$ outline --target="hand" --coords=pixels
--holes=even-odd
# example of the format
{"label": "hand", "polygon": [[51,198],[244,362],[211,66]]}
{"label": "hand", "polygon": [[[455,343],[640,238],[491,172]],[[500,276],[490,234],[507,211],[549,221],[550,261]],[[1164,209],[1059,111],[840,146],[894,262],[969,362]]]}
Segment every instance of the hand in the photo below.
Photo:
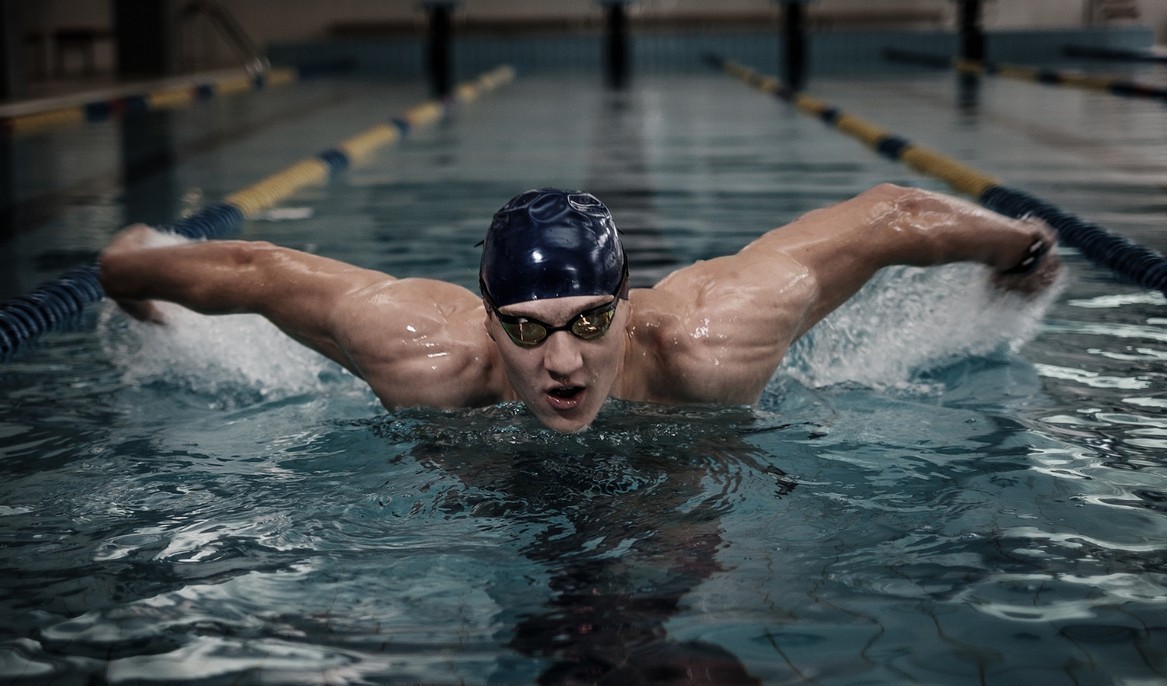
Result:
{"label": "hand", "polygon": [[115,254],[131,251],[145,249],[157,245],[164,240],[164,234],[145,224],[134,223],[118,231],[102,251],[102,255]]}
{"label": "hand", "polygon": [[1029,245],[1019,262],[1013,267],[995,272],[992,281],[993,285],[1002,290],[1018,293],[1028,297],[1032,297],[1052,286],[1057,280],[1061,270],[1061,260],[1055,251],[1056,239],[1054,232],[1043,223],[1033,222],[1035,232]]}
{"label": "hand", "polygon": [[[138,223],[128,226],[117,233],[99,256],[99,263],[103,257],[148,249],[159,244],[165,236],[148,225]],[[165,323],[165,319],[160,309],[154,301],[119,298],[113,298],[116,304],[129,315],[137,320],[159,324]]]}

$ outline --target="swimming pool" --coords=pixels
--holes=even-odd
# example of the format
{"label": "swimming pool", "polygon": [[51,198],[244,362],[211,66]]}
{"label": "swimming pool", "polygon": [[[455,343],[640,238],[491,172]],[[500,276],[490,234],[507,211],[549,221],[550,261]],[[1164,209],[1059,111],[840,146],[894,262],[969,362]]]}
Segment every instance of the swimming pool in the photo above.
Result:
{"label": "swimming pool", "polygon": [[[890,271],[797,349],[756,408],[673,408],[612,402],[590,431],[569,437],[548,433],[515,405],[469,411],[383,410],[360,384],[251,319],[181,317],[168,329],[134,326],[106,307],[0,368],[1,536],[0,673],[12,682],[387,683],[559,683],[610,675],[619,682],[707,678],[715,683],[1149,683],[1167,678],[1166,312],[1162,296],[1133,289],[1067,251],[1070,278],[1052,302],[1028,304],[994,298],[971,267]],[[592,77],[520,79],[322,188],[308,189],[243,232],[402,275],[435,276],[475,286],[478,241],[492,210],[521,189],[546,184],[586,188],[608,202],[627,240],[636,284],[646,286],[677,265],[734,250],[764,230],[883,181],[939,186],[722,75],[643,77],[626,93],[605,92]],[[18,188],[21,216],[39,219],[9,241],[7,297],[92,256],[116,226],[137,218],[164,223],[323,148],[425,97],[416,87],[341,81],[314,83],[156,116],[125,126],[115,123],[18,139],[9,153],[30,169]],[[1015,82],[987,81],[965,93],[948,74],[860,81],[837,78],[811,83],[813,93],[1161,252],[1165,168],[1161,105]]]}

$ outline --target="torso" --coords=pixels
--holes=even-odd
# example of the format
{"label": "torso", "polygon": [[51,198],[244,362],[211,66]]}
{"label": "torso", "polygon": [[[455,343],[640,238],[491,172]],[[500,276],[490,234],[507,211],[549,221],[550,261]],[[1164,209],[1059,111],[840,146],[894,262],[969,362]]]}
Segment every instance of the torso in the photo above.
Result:
{"label": "torso", "polygon": [[[793,337],[792,314],[780,307],[759,307],[755,296],[728,279],[714,279],[718,272],[714,263],[700,263],[704,268],[682,270],[652,289],[634,289],[630,294],[629,316],[624,332],[626,348],[611,396],[624,400],[670,404],[701,403],[748,404],[757,400]],[[337,341],[349,356],[340,362],[363,378],[386,406],[422,405],[440,407],[482,406],[518,399],[505,375],[495,342],[486,333],[482,299],[467,289],[438,281],[407,279],[376,284],[356,293],[335,316],[348,321],[344,339]],[[773,283],[759,293],[772,292]]]}

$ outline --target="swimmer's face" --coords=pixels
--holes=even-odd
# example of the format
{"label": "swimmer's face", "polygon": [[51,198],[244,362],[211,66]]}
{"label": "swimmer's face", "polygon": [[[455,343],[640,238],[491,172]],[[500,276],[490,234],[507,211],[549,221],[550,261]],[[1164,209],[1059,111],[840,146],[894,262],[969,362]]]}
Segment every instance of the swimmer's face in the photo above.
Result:
{"label": "swimmer's face", "polygon": [[[614,386],[624,354],[629,307],[625,299],[617,303],[609,330],[601,336],[585,340],[569,331],[554,331],[538,344],[527,347],[515,343],[504,330],[488,304],[486,330],[498,347],[508,380],[518,396],[546,427],[565,433],[579,431],[592,422]],[[567,326],[579,315],[592,312],[613,302],[613,296],[571,296],[518,303],[499,308],[500,314],[534,320],[555,327]]]}

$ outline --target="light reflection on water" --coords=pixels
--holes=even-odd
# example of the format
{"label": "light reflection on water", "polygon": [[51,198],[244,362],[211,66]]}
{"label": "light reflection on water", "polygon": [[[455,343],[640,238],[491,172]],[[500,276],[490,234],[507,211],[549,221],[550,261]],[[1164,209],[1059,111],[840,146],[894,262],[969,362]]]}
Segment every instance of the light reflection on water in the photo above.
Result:
{"label": "light reflection on water", "polygon": [[[111,679],[234,679],[254,668],[279,681],[354,680],[389,673],[426,682],[450,674],[533,682],[540,674],[587,674],[626,657],[640,664],[701,664],[734,680],[742,668],[767,681],[790,678],[791,665],[813,667],[826,677],[971,679],[996,667],[1037,669],[1072,648],[1107,664],[1128,643],[1150,656],[1128,668],[1134,674],[1161,668],[1152,648],[1164,602],[1163,556],[1167,522],[1152,495],[1163,490],[1163,465],[1123,446],[1159,425],[1157,417],[1101,409],[1124,399],[1092,396],[1091,408],[1070,407],[1039,390],[1052,377],[1007,350],[901,376],[903,360],[887,367],[881,391],[853,383],[818,385],[777,377],[759,408],[670,408],[613,403],[591,430],[570,437],[546,432],[516,403],[471,411],[378,411],[368,392],[326,365],[303,370],[301,352],[255,322],[220,318],[138,338],[106,312],[99,333],[114,362],[148,359],[129,379],[100,369],[89,381],[70,380],[74,405],[98,396],[114,402],[82,409],[71,434],[48,408],[9,427],[4,466],[13,482],[5,498],[8,550],[27,560],[9,581],[12,628],[7,664],[24,674],[99,671]],[[212,374],[190,351],[223,356],[242,331],[269,369],[290,371],[259,383],[228,370]],[[21,372],[30,381],[44,377],[35,361]],[[865,335],[851,326],[848,345]],[[24,387],[30,401],[45,390]],[[176,349],[169,336],[191,339]],[[842,342],[815,341],[831,351]]]}
{"label": "light reflection on water", "polygon": [[[621,668],[659,676],[696,666],[731,684],[750,676],[767,682],[964,683],[1030,678],[1040,683],[1154,682],[1167,676],[1167,470],[1165,466],[1164,299],[1117,285],[1068,251],[1071,279],[1053,301],[1023,306],[995,300],[972,268],[891,272],[796,351],[756,408],[668,408],[612,402],[591,430],[570,437],[549,433],[514,403],[474,411],[383,410],[353,377],[295,347],[257,319],[178,317],[168,330],[136,326],[108,310],[0,370],[5,391],[0,419],[0,671],[7,679],[320,683],[567,681]],[[665,198],[633,209],[632,228],[675,230],[668,258],[682,263],[742,242],[783,211],[800,212],[894,173],[831,139],[804,149],[811,125],[776,115],[771,102],[736,98],[738,85],[711,81],[699,108],[706,143],[694,142],[673,113],[695,105],[689,83],[654,90],[646,163],[668,182],[655,187],[618,166],[607,171],[639,186],[616,202]],[[456,126],[399,152],[395,168],[361,171],[333,197],[304,200],[318,209],[278,224],[278,236],[404,275],[431,271],[471,286],[479,220],[519,179],[416,180],[401,169],[442,177],[425,159],[454,150],[470,168],[490,163],[458,144]],[[539,174],[586,185],[557,166],[588,151],[583,140],[560,156],[530,153]],[[793,138],[783,153],[768,153],[742,132],[753,126]],[[563,121],[602,119],[603,107],[574,92]],[[720,97],[734,100],[734,127],[718,126]],[[522,113],[499,102],[480,126]],[[483,145],[503,147],[520,133],[503,131]],[[342,240],[331,224],[357,227]]]}

